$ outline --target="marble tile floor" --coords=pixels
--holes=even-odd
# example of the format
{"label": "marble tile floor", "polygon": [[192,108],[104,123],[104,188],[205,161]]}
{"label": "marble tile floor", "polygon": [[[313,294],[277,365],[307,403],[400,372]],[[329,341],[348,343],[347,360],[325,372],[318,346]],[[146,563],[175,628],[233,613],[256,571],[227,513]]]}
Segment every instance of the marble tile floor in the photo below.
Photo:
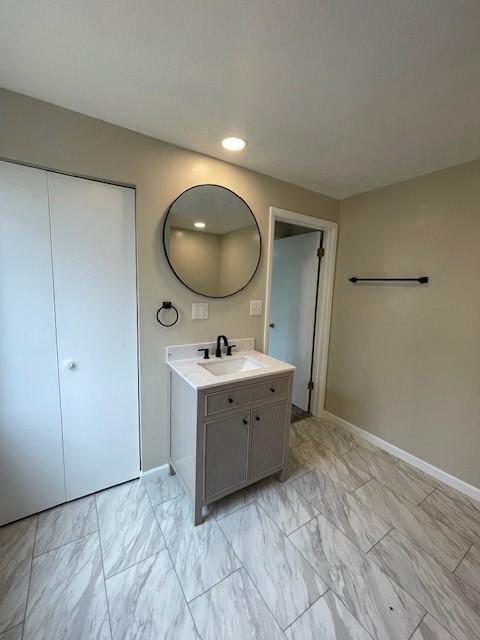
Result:
{"label": "marble tile floor", "polygon": [[192,526],[190,504],[177,477],[164,472],[103,491],[0,528],[0,640],[188,640],[280,640],[480,640],[480,504],[372,445],[323,420],[310,417],[292,424],[290,477],[283,485],[274,476],[211,505],[202,526]]}

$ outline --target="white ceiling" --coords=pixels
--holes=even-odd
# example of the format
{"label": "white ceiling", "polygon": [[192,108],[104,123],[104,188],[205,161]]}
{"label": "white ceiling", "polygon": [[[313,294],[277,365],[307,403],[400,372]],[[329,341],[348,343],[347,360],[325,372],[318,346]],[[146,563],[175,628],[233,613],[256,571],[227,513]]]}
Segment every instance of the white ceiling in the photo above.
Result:
{"label": "white ceiling", "polygon": [[184,193],[173,203],[168,218],[169,224],[173,227],[197,231],[194,222],[204,222],[206,226],[201,232],[206,232],[221,235],[234,231],[251,227],[256,231],[256,224],[252,212],[242,199],[230,191],[214,185],[202,185],[189,190]]}
{"label": "white ceiling", "polygon": [[[2,0],[0,4],[0,85],[195,150],[340,198],[427,172],[480,157],[480,0]],[[220,139],[228,134],[244,136],[249,142],[247,149],[236,156],[221,149]]]}

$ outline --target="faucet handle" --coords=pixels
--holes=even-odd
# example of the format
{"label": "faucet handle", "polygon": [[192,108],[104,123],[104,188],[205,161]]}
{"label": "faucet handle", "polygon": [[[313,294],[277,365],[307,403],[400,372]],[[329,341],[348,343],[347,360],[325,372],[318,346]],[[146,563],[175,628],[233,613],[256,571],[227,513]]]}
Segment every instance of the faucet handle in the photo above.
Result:
{"label": "faucet handle", "polygon": [[236,347],[238,345],[233,344],[232,345],[228,345],[226,348],[227,350],[226,354],[227,356],[231,356],[232,354],[232,348]]}
{"label": "faucet handle", "polygon": [[204,352],[203,359],[209,359],[209,348],[199,348],[198,351],[200,352]]}

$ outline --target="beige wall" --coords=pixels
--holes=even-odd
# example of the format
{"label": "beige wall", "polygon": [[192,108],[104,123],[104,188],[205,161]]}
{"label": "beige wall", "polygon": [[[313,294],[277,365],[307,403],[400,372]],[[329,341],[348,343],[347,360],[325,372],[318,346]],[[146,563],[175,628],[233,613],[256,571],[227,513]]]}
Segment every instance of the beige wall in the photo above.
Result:
{"label": "beige wall", "polygon": [[177,274],[191,289],[215,296],[218,294],[220,276],[219,272],[220,250],[220,235],[204,232],[199,232],[171,227],[168,241],[170,261],[174,267]]}
{"label": "beige wall", "polygon": [[238,291],[249,281],[258,262],[259,252],[258,229],[254,226],[229,232],[222,235],[172,227],[169,236],[169,250],[170,262],[174,265],[177,276],[194,290],[216,297],[221,297],[233,291]]}
{"label": "beige wall", "polygon": [[[476,486],[480,484],[480,160],[344,200],[340,206],[340,226],[326,405],[328,410]],[[381,276],[428,275],[432,281],[427,286],[353,286],[347,279],[351,276]]]}
{"label": "beige wall", "polygon": [[219,278],[221,291],[226,292],[239,290],[248,282],[252,275],[258,262],[259,252],[258,231],[255,225],[233,231],[225,234],[221,236],[220,250],[220,274]]}
{"label": "beige wall", "polygon": [[[224,185],[239,194],[250,206],[257,218],[264,242],[268,231],[268,207],[274,206],[337,221],[338,201],[208,157],[188,151],[124,129],[4,90],[0,90],[0,157],[79,175],[135,185],[136,191],[139,299],[140,381],[143,467],[147,469],[165,462],[168,454],[166,367],[164,363],[166,345],[212,340],[221,332],[233,338],[253,336],[261,349],[263,317],[249,317],[249,299],[265,299],[265,259],[251,284],[238,295],[222,300],[209,300],[209,321],[191,321],[191,303],[202,299],[181,285],[169,269],[164,256],[162,242],[162,221],[167,208],[178,194],[195,184],[212,183]],[[162,300],[172,300],[181,312],[180,322],[172,329],[163,328],[156,322],[155,313]]]}

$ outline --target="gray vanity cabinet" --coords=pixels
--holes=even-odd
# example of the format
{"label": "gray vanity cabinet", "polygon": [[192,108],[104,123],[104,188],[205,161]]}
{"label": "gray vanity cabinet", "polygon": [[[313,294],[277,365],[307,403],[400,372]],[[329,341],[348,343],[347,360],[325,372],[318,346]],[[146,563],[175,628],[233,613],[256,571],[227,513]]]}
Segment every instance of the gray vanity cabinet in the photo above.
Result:
{"label": "gray vanity cabinet", "polygon": [[247,469],[249,442],[250,411],[216,420],[205,424],[204,430],[205,456],[205,488],[204,492],[206,500],[218,493],[242,483],[247,479]]}
{"label": "gray vanity cabinet", "polygon": [[248,465],[248,477],[254,479],[263,473],[283,464],[285,443],[288,438],[288,430],[289,420],[285,420],[285,416],[290,414],[290,402],[281,402],[268,406],[262,407],[252,410],[251,415],[250,442],[250,455]]}
{"label": "gray vanity cabinet", "polygon": [[193,513],[195,525],[202,521],[202,507],[273,473],[279,473],[281,481],[287,478],[288,435],[291,409],[291,393],[293,373],[289,372],[274,376],[251,379],[205,389],[196,390],[174,371],[170,371],[171,435],[170,471],[178,474],[193,502]]}

